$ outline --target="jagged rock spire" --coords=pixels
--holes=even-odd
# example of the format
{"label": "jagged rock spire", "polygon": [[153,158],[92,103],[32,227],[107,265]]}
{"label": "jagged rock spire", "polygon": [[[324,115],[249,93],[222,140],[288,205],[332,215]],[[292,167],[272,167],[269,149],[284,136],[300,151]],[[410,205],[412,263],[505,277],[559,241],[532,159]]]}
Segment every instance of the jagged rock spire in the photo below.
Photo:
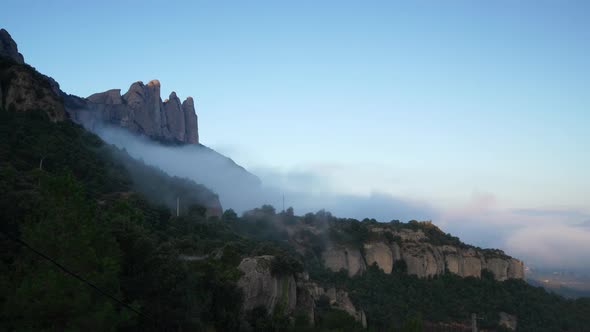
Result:
{"label": "jagged rock spire", "polygon": [[161,86],[159,80],[153,80],[144,85],[141,81],[133,83],[125,94],[121,96],[120,90],[116,89],[94,94],[85,99],[89,103],[85,108],[91,112],[76,110],[71,112],[79,122],[88,122],[89,117],[94,124],[97,118],[104,121],[124,127],[132,131],[160,140],[193,144],[198,144],[198,131],[197,116],[195,112],[193,99],[189,96],[182,104],[175,92],[171,93],[168,99],[163,102],[160,96]]}

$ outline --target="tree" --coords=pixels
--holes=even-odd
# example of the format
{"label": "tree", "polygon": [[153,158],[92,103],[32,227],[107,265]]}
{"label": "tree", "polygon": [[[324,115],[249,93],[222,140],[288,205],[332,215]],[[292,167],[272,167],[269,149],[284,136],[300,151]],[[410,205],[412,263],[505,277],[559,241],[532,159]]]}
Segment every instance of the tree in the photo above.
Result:
{"label": "tree", "polygon": [[[42,200],[35,213],[22,228],[22,237],[26,243],[99,287],[106,292],[116,297],[121,297],[118,276],[120,265],[120,253],[118,245],[94,219],[94,206],[85,199],[85,194],[81,186],[70,175],[53,177],[49,176],[43,179]],[[136,318],[134,314],[120,307],[107,297],[74,278],[31,251],[23,249],[22,253],[13,264],[14,268],[10,279],[12,284],[3,309],[8,320],[6,324],[17,330],[26,329],[41,330],[45,329],[58,330],[91,330],[114,331],[123,323],[128,324]]]}
{"label": "tree", "polygon": [[236,213],[233,209],[229,209],[225,210],[222,217],[224,221],[230,222],[235,221],[239,218],[238,217]]}

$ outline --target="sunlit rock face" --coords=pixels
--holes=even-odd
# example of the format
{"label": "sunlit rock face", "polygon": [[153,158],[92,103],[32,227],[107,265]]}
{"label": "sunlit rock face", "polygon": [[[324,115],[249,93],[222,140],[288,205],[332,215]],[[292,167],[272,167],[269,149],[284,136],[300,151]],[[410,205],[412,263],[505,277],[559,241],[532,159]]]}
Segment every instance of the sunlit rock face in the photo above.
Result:
{"label": "sunlit rock face", "polygon": [[159,80],[153,80],[145,84],[140,81],[133,83],[123,96],[118,88],[94,94],[86,98],[79,98],[72,96],[66,96],[66,108],[71,118],[91,130],[95,130],[98,126],[113,125],[125,128],[133,133],[140,134],[164,142],[187,144],[199,144],[198,123],[193,100],[190,96],[183,103],[173,91],[167,100],[163,101],[160,96],[161,86]]}

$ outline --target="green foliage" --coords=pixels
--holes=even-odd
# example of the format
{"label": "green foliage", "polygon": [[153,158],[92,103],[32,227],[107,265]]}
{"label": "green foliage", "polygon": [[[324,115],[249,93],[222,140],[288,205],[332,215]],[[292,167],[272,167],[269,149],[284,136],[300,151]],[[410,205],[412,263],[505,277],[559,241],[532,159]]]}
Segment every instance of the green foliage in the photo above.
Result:
{"label": "green foliage", "polygon": [[[120,265],[120,250],[117,244],[108,234],[108,230],[99,223],[93,214],[94,206],[85,197],[83,188],[70,176],[42,176],[41,181],[39,204],[21,228],[21,238],[34,248],[53,258],[73,271],[84,276],[109,293],[117,296],[121,294],[118,276]],[[12,285],[2,291],[2,320],[6,325],[16,329],[25,328],[30,329],[71,330],[96,329],[111,331],[124,324],[132,324],[135,316],[113,304],[110,299],[104,297],[29,250],[22,249],[18,255],[13,257],[12,264],[4,265],[4,282]]]}
{"label": "green foliage", "polygon": [[363,222],[359,222],[353,219],[339,219],[331,221],[330,225],[330,239],[335,242],[340,244],[349,245],[358,248],[362,248],[363,243],[365,243],[369,236],[369,231],[367,223]]}
{"label": "green foliage", "polygon": [[322,309],[318,310],[318,317],[316,321],[316,326],[318,330],[323,331],[337,331],[350,332],[363,330],[362,325],[346,312],[341,310],[328,308]]}
{"label": "green foliage", "polygon": [[402,259],[398,260],[393,261],[392,272],[395,273],[399,274],[403,274],[407,273],[407,263]]}
{"label": "green foliage", "polygon": [[274,275],[294,275],[292,274],[303,272],[303,266],[301,262],[294,258],[288,255],[280,254],[273,257],[271,261],[271,273]]}
{"label": "green foliage", "polygon": [[[484,319],[479,323],[483,328],[498,329],[498,312],[503,311],[517,316],[521,331],[567,330],[583,332],[590,324],[590,299],[569,300],[529,285],[521,280],[495,281],[489,271],[482,271],[482,278],[461,278],[451,274],[424,279],[409,275],[404,261],[395,261],[391,275],[372,265],[363,275],[350,278],[345,271],[333,272],[326,269],[320,257],[328,241],[361,249],[364,243],[378,236],[390,244],[402,240],[390,232],[374,233],[375,220],[337,219],[324,210],[297,218],[290,210],[277,214],[273,207],[267,205],[238,217],[232,209],[225,211],[221,220],[207,218],[205,206],[218,199],[214,194],[193,182],[169,176],[129,157],[125,152],[106,145],[96,136],[69,122],[52,123],[43,112],[15,113],[0,111],[0,208],[3,212],[1,230],[17,236],[145,314],[138,316],[69,276],[25,248],[4,238],[0,242],[0,320],[4,330],[34,330],[177,331],[198,330],[235,331],[244,328],[240,319],[243,297],[236,284],[242,273],[236,268],[244,256],[273,255],[270,272],[279,278],[306,270],[320,285],[347,289],[355,305],[365,311],[370,329],[381,331],[399,330],[416,331],[437,322],[468,322],[470,314],[474,312]],[[279,300],[272,314],[258,307],[244,317],[256,331],[356,331],[362,328],[350,315],[331,307],[327,296],[317,301],[315,328],[304,313],[286,313],[287,296]],[[394,230],[409,229],[422,230],[433,245],[447,244],[466,247],[459,239],[443,232],[430,222],[392,223],[377,225]],[[185,200],[181,216],[175,218],[171,212],[179,196]],[[502,251],[485,250],[484,257],[506,257]],[[288,287],[284,277],[281,287]]]}
{"label": "green foliage", "polygon": [[[239,325],[238,316],[242,295],[234,284],[239,276],[233,241],[243,241],[230,231],[228,225],[211,223],[206,218],[202,207],[193,204],[181,218],[171,218],[170,209],[161,205],[171,205],[165,197],[137,195],[133,190],[146,190],[156,187],[197,202],[217,199],[208,190],[189,181],[169,177],[160,171],[133,160],[123,152],[106,145],[97,137],[70,122],[52,123],[43,112],[15,113],[0,111],[0,189],[0,207],[3,211],[2,230],[19,237],[109,293],[142,311],[146,317],[140,317],[93,290],[17,244],[2,238],[0,261],[0,318],[5,328],[17,330],[200,330],[213,325],[219,330],[236,330]],[[151,180],[142,185],[127,171],[130,167]],[[203,260],[182,260],[183,255],[203,255]],[[212,254],[217,249],[224,251],[220,259],[215,259]]]}
{"label": "green foliage", "polygon": [[229,210],[225,210],[222,217],[223,220],[229,222],[234,222],[238,220],[238,217],[236,213],[233,209],[227,209]]}
{"label": "green foliage", "polygon": [[418,321],[438,322],[461,322],[468,325],[471,313],[476,313],[484,319],[478,322],[482,328],[497,329],[500,310],[518,316],[519,330],[530,331],[563,330],[582,331],[590,322],[590,303],[589,299],[569,300],[547,292],[541,288],[528,285],[525,281],[513,279],[502,282],[494,280],[492,274],[484,271],[482,279],[472,277],[462,278],[452,274],[446,274],[432,278],[421,278],[394,270],[393,274],[386,274],[375,266],[370,266],[364,274],[349,278],[343,273],[328,272],[313,275],[324,284],[350,290],[350,294],[354,303],[365,310],[369,326],[379,331],[388,331],[392,328],[399,330],[410,328]]}

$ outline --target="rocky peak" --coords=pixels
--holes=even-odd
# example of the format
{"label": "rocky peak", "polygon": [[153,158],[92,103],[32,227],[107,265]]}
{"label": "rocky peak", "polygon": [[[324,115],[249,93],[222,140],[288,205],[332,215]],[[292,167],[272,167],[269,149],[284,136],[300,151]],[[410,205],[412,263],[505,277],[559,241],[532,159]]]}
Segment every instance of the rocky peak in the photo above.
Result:
{"label": "rocky peak", "polygon": [[182,104],[182,109],[184,113],[185,119],[185,128],[186,132],[185,137],[187,143],[194,144],[199,144],[198,125],[198,119],[195,110],[193,98],[189,96]]}
{"label": "rocky peak", "polygon": [[87,100],[93,103],[102,104],[112,104],[110,105],[122,104],[123,102],[120,89],[112,89],[102,93],[96,93],[88,97]]}
{"label": "rocky peak", "polygon": [[26,112],[38,110],[44,110],[49,118],[54,121],[60,121],[66,118],[63,102],[62,93],[57,83],[51,78],[41,74],[31,67],[25,64],[23,56],[18,52],[17,45],[6,30],[0,28],[0,56],[1,60],[0,71],[0,108],[11,111],[20,112]]}
{"label": "rocky peak", "polygon": [[179,143],[198,144],[198,120],[195,111],[193,98],[189,97],[182,103],[175,92],[171,93],[168,99],[163,102],[160,96],[161,90],[161,83],[157,80],[152,80],[145,84],[140,81],[134,82],[123,96],[120,89],[114,89],[92,95],[86,98],[67,103],[69,116],[75,121],[92,130],[96,126],[102,123],[123,127],[135,133],[141,134],[158,140]]}
{"label": "rocky peak", "polygon": [[14,61],[20,64],[24,64],[24,58],[22,54],[18,52],[18,48],[16,42],[12,38],[8,31],[4,29],[0,29],[0,56],[2,56],[10,58]]}
{"label": "rocky peak", "polygon": [[164,102],[164,111],[165,121],[167,125],[166,127],[169,135],[171,135],[175,140],[183,142],[185,141],[185,136],[186,132],[185,125],[185,117],[182,109],[180,100],[177,96],[175,92],[172,92],[169,97],[167,101]]}

